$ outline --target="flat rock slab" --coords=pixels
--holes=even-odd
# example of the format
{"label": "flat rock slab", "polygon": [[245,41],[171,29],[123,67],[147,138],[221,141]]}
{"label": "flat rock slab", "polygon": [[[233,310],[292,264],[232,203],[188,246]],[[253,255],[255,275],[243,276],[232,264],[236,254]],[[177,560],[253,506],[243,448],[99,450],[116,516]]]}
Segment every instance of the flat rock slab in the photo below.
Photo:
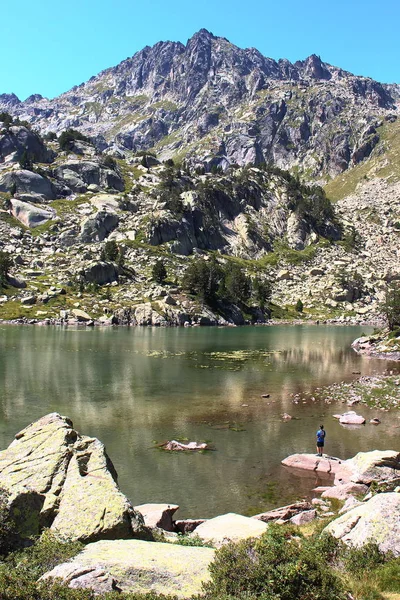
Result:
{"label": "flat rock slab", "polygon": [[144,504],[134,507],[136,511],[140,512],[142,514],[146,526],[152,528],[158,527],[166,531],[170,532],[174,531],[174,524],[172,518],[175,512],[179,509],[179,505],[173,504],[150,503]]}
{"label": "flat rock slab", "polygon": [[324,530],[349,545],[361,547],[370,542],[376,543],[382,552],[393,552],[396,556],[400,556],[400,494],[394,492],[378,494],[366,502],[350,510],[343,515],[329,524]]}
{"label": "flat rock slab", "polygon": [[99,593],[117,588],[126,593],[146,593],[153,592],[158,594],[175,595],[180,598],[189,598],[202,592],[202,583],[209,580],[208,566],[213,560],[215,551],[211,548],[187,547],[171,544],[133,540],[99,541],[89,545],[71,561],[60,565],[44,575],[43,579],[60,578],[71,587],[83,587],[92,589]]}
{"label": "flat rock slab", "polygon": [[282,461],[282,464],[288,467],[305,470],[314,471],[321,473],[334,474],[338,471],[343,461],[339,458],[323,456],[322,459],[313,454],[295,454],[288,457]]}
{"label": "flat rock slab", "polygon": [[196,528],[193,535],[199,536],[204,541],[213,545],[218,548],[224,544],[232,541],[236,542],[244,539],[261,536],[267,529],[268,525],[258,520],[233,513],[229,513],[208,520]]}

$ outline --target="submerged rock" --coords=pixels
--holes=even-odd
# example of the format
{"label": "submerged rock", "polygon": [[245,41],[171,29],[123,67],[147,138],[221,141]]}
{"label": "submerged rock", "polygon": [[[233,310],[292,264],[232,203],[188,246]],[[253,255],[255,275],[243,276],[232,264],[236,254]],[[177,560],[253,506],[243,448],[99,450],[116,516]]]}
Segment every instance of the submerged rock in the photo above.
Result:
{"label": "submerged rock", "polygon": [[86,541],[105,539],[137,537],[142,534],[144,525],[141,515],[134,510],[130,502],[120,491],[117,484],[117,475],[112,463],[105,451],[104,445],[97,439],[79,435],[73,428],[72,421],[54,412],[33,423],[16,435],[15,439],[7,449],[0,453],[0,484],[16,496],[25,494],[27,489],[44,495],[45,499],[40,514],[40,528],[46,526],[71,539]]}
{"label": "submerged rock", "polygon": [[103,541],[90,544],[71,561],[57,566],[51,571],[44,575],[42,579],[61,578],[70,588],[89,588],[99,593],[116,589],[126,593],[151,593],[173,595],[179,598],[190,598],[201,593],[203,583],[210,579],[208,567],[214,557],[215,551],[210,548],[186,547],[171,544],[133,540],[118,540],[114,541]]}

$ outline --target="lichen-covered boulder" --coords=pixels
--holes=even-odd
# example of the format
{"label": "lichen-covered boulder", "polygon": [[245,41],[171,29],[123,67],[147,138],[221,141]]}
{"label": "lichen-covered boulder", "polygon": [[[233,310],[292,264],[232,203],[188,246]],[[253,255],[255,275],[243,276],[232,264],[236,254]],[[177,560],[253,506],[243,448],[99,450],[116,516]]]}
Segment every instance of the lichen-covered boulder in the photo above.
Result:
{"label": "lichen-covered boulder", "polygon": [[125,593],[146,593],[153,592],[158,594],[173,595],[179,598],[191,598],[201,593],[203,583],[209,580],[208,567],[214,557],[214,550],[210,548],[190,547],[163,543],[132,540],[117,540],[113,541],[102,541],[90,544],[70,562],[59,565],[43,576],[43,579],[60,578],[70,587],[92,588],[96,593],[118,589]]}
{"label": "lichen-covered boulder", "polygon": [[369,484],[373,481],[380,481],[394,479],[400,476],[400,452],[389,450],[383,451],[376,450],[369,452],[361,452],[351,459],[344,461],[335,474],[335,484],[352,482],[356,483]]}
{"label": "lichen-covered boulder", "polygon": [[324,530],[345,543],[357,547],[361,547],[370,542],[377,544],[382,552],[393,552],[396,556],[400,556],[400,494],[393,492],[377,494],[368,501],[350,510],[329,524]]}
{"label": "lichen-covered boulder", "polygon": [[207,543],[210,543],[217,548],[228,542],[232,541],[236,542],[245,539],[261,536],[268,528],[267,524],[258,520],[233,513],[228,513],[206,521],[195,529],[193,535],[197,536]]}
{"label": "lichen-covered boulder", "polygon": [[72,421],[54,412],[33,423],[18,434],[8,449],[0,453],[0,485],[9,490],[14,497],[25,495],[27,488],[44,496],[44,503],[40,513],[40,527],[46,526],[73,540],[92,541],[102,539],[127,538],[139,537],[142,533],[144,525],[142,516],[134,510],[130,502],[120,491],[117,484],[117,475],[111,461],[107,455],[103,444],[97,439],[79,435],[73,428]]}

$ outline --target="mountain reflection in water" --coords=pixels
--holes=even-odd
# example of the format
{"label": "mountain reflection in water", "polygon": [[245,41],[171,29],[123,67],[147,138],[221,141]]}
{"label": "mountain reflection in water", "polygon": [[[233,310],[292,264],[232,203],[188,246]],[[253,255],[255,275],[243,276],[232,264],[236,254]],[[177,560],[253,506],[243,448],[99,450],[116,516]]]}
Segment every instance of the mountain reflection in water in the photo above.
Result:
{"label": "mountain reflection in water", "polygon": [[[343,408],[307,398],[307,403],[292,404],[292,395],[298,393],[301,397],[321,386],[354,378],[353,370],[366,374],[385,371],[388,362],[363,359],[350,349],[351,341],[371,328],[304,325],[236,328],[150,329],[70,329],[35,327],[0,327],[0,448],[7,446],[17,431],[46,413],[56,411],[71,417],[79,432],[97,437],[104,442],[120,476],[119,484],[134,503],[167,501],[181,504],[180,516],[205,517],[229,511],[244,512],[260,511],[294,499],[306,493],[315,482],[313,477],[295,478],[279,465],[283,457],[293,452],[314,451],[315,431],[323,418],[327,429],[327,451],[345,458],[361,450],[388,446],[397,433],[392,418],[379,411],[380,427],[366,426],[355,431],[344,430],[330,415]],[[217,451],[204,454],[169,454],[152,448],[154,442],[178,437],[212,441]],[[286,411],[295,418],[285,424],[279,416]],[[366,417],[371,418],[376,413],[363,407]],[[265,393],[271,394],[267,400],[260,397]]]}

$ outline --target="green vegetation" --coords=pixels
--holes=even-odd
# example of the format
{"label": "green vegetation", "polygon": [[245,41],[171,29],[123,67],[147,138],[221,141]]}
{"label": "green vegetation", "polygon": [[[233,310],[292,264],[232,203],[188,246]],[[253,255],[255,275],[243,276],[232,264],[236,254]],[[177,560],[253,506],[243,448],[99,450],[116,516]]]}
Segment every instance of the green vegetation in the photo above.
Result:
{"label": "green vegetation", "polygon": [[2,122],[4,127],[9,128],[13,123],[13,118],[9,113],[5,112],[1,112],[0,115],[0,122]]}
{"label": "green vegetation", "polygon": [[0,288],[6,285],[8,275],[13,263],[11,255],[3,251],[0,251]]}
{"label": "green vegetation", "polygon": [[301,299],[298,299],[295,306],[295,310],[300,313],[302,313],[304,308],[303,301],[302,303]]}
{"label": "green vegetation", "polygon": [[251,298],[262,308],[269,302],[271,294],[271,287],[268,280],[257,277],[252,279],[246,274],[246,270],[236,262],[228,261],[224,264],[219,264],[213,254],[209,260],[197,259],[190,263],[182,279],[182,287],[188,292],[195,295],[212,306],[219,301],[246,305]]}
{"label": "green vegetation", "polygon": [[[327,524],[326,523],[300,528],[271,524],[265,534],[257,539],[250,539],[237,543],[230,543],[217,550],[214,561],[210,565],[211,580],[203,585],[203,592],[196,600],[346,600],[351,597],[355,600],[384,600],[388,594],[400,594],[400,558],[382,554],[376,545],[370,543],[361,548],[350,548],[320,530]],[[95,596],[91,590],[70,589],[58,582],[50,581],[38,581],[41,576],[56,566],[76,556],[84,547],[81,543],[63,540],[47,529],[28,548],[18,549],[10,543],[10,539],[15,540],[15,525],[10,518],[7,508],[7,493],[3,490],[0,495],[0,591],[1,600],[96,600],[167,600],[162,596],[154,593],[142,594],[129,594],[121,592],[112,592]],[[178,537],[177,543],[185,546],[206,546],[204,542],[197,537],[183,535]]]}
{"label": "green vegetation", "polygon": [[381,309],[387,321],[390,331],[394,331],[396,328],[400,327],[400,283],[396,282],[392,282],[387,288],[385,295],[385,298],[381,306]]}
{"label": "green vegetation", "polygon": [[167,276],[167,271],[164,262],[160,260],[155,263],[152,269],[152,279],[158,283],[162,284],[165,280]]}
{"label": "green vegetation", "polygon": [[61,150],[70,151],[72,147],[73,141],[81,141],[88,142],[90,141],[88,137],[83,135],[82,133],[76,130],[72,129],[67,129],[61,133],[58,139],[59,145]]}
{"label": "green vegetation", "polygon": [[258,540],[246,540],[237,544],[228,544],[217,552],[214,562],[210,566],[212,581],[204,586],[206,598],[210,599],[227,597],[234,598],[262,598],[266,600],[345,600],[347,596],[345,586],[330,564],[335,556],[336,544],[331,538],[318,536],[307,539],[302,536],[293,528],[271,525],[266,533]]}

